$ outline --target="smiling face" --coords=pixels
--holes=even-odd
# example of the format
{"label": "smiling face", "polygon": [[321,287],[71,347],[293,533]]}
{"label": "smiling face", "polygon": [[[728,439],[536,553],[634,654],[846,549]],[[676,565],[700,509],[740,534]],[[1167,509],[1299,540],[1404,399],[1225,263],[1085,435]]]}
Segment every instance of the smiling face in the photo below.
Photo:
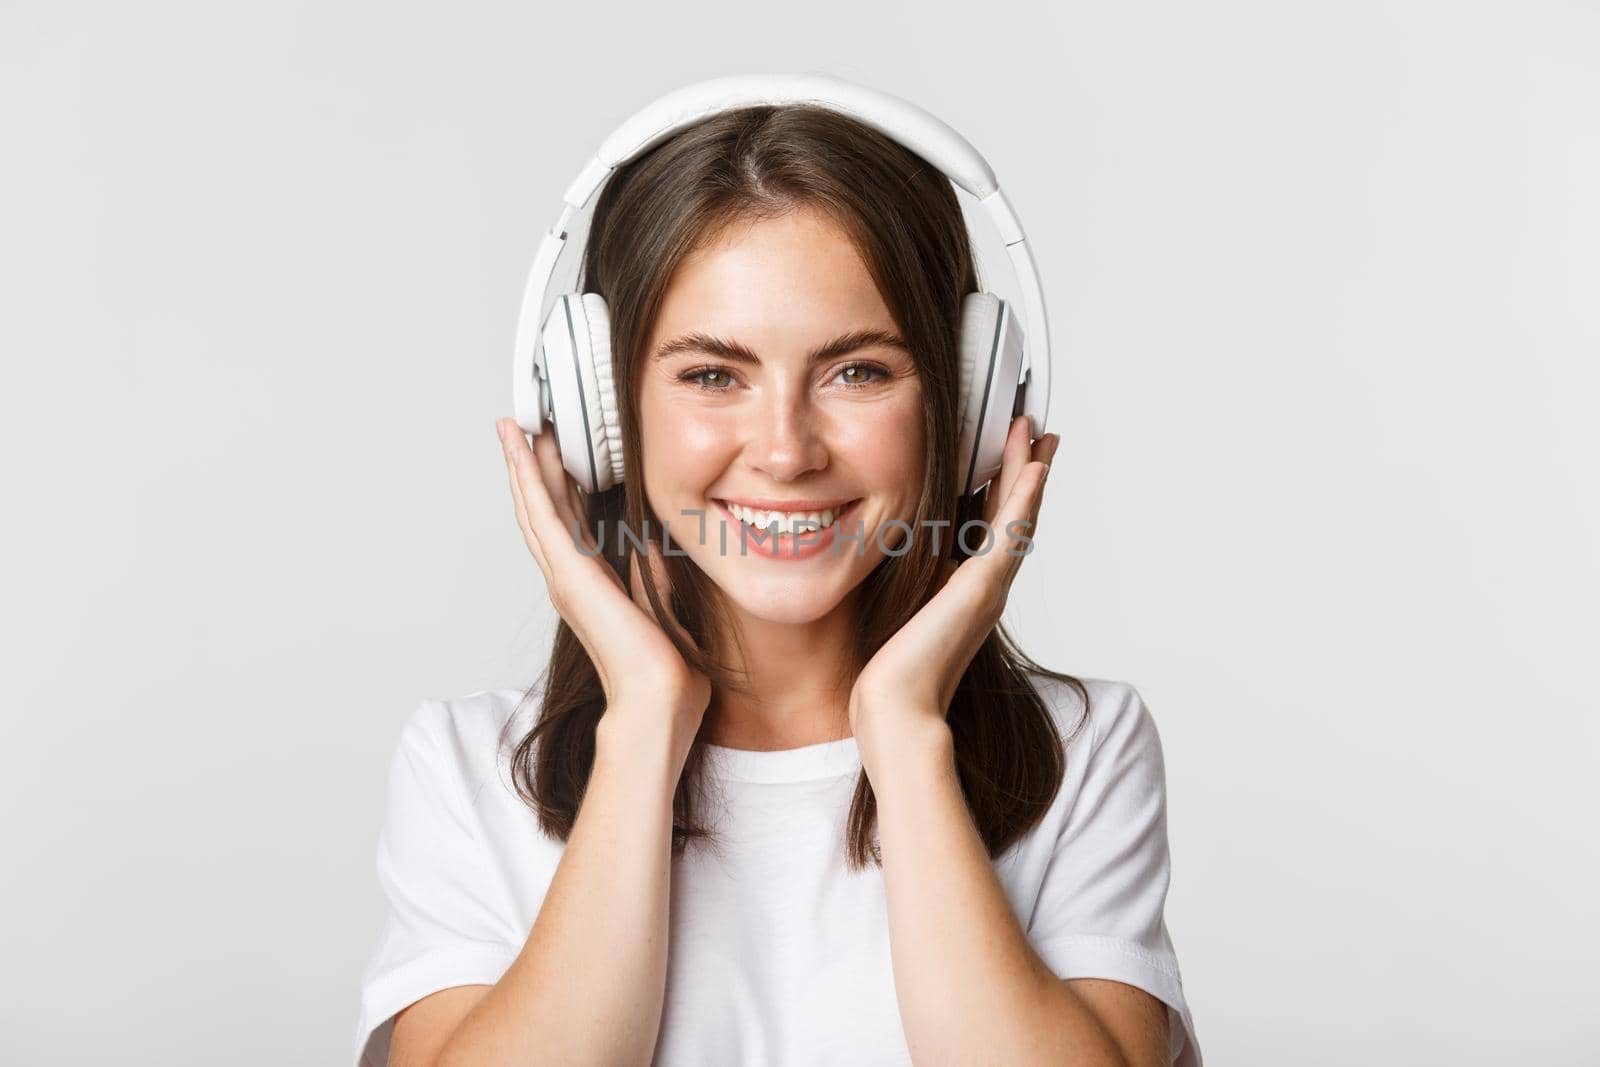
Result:
{"label": "smiling face", "polygon": [[[682,551],[714,581],[735,610],[769,622],[805,623],[831,613],[884,557],[883,544],[893,548],[903,540],[904,528],[882,526],[889,518],[910,521],[923,478],[922,383],[891,314],[854,245],[831,218],[803,207],[778,217],[737,221],[681,262],[666,291],[638,371],[644,490],[653,511],[669,527],[674,551]],[[767,524],[784,516],[754,515],[762,530],[742,526],[743,504],[783,512],[820,513],[848,505],[832,530],[771,538]]]}

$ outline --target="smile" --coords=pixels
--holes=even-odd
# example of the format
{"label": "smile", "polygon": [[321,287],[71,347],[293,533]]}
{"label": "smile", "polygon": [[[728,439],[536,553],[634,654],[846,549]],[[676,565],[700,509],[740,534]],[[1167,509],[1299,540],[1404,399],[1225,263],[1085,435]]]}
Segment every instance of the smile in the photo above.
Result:
{"label": "smile", "polygon": [[714,499],[715,503],[740,522],[766,535],[774,533],[780,536],[797,534],[808,530],[814,532],[829,529],[836,521],[859,503],[860,497],[834,505],[807,510],[778,510],[758,508],[727,500]]}

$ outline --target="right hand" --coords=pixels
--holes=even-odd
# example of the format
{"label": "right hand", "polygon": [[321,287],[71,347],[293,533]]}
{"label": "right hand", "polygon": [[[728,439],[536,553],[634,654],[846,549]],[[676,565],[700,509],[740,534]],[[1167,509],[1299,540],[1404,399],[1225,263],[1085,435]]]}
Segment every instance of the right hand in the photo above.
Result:
{"label": "right hand", "polygon": [[[553,606],[583,644],[598,672],[608,708],[601,721],[614,723],[624,735],[638,737],[667,728],[678,755],[685,754],[699,728],[711,696],[711,683],[704,673],[689,666],[654,617],[644,590],[639,553],[631,553],[631,595],[602,557],[587,526],[577,484],[564,469],[552,426],[546,421],[530,448],[526,435],[513,419],[501,418],[495,424],[506,460],[517,519],[528,547],[542,571]],[[670,593],[660,552],[652,543],[647,547],[650,578],[670,612]],[[676,617],[668,617],[675,633],[688,639]],[[572,539],[575,526],[583,537],[583,552]],[[618,718],[639,716],[637,723],[617,722]]]}

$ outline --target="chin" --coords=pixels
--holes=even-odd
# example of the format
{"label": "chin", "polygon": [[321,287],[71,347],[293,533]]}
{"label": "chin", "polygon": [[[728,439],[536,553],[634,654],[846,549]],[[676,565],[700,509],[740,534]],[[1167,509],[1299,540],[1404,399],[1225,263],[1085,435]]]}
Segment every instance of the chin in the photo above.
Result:
{"label": "chin", "polygon": [[841,598],[829,598],[811,597],[797,601],[789,596],[767,597],[753,596],[748,592],[738,595],[725,592],[748,615],[768,623],[794,625],[808,624],[828,616],[838,605]]}
{"label": "chin", "polygon": [[841,580],[842,575],[794,574],[753,574],[754,567],[768,568],[787,565],[734,559],[721,562],[734,564],[707,572],[727,600],[749,616],[770,623],[794,625],[806,624],[822,619],[837,609],[850,590]]}

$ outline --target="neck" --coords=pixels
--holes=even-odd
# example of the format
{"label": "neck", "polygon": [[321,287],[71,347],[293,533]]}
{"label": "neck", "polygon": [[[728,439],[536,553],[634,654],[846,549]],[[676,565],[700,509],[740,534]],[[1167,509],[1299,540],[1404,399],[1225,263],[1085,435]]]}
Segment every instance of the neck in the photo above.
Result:
{"label": "neck", "polygon": [[707,711],[706,739],[713,744],[748,750],[771,750],[801,747],[850,736],[848,705],[850,683],[844,679],[853,659],[855,596],[854,591],[827,615],[805,623],[786,623],[756,618],[729,602],[730,622],[737,627],[737,639],[724,641],[725,655],[745,691],[716,690]]}

